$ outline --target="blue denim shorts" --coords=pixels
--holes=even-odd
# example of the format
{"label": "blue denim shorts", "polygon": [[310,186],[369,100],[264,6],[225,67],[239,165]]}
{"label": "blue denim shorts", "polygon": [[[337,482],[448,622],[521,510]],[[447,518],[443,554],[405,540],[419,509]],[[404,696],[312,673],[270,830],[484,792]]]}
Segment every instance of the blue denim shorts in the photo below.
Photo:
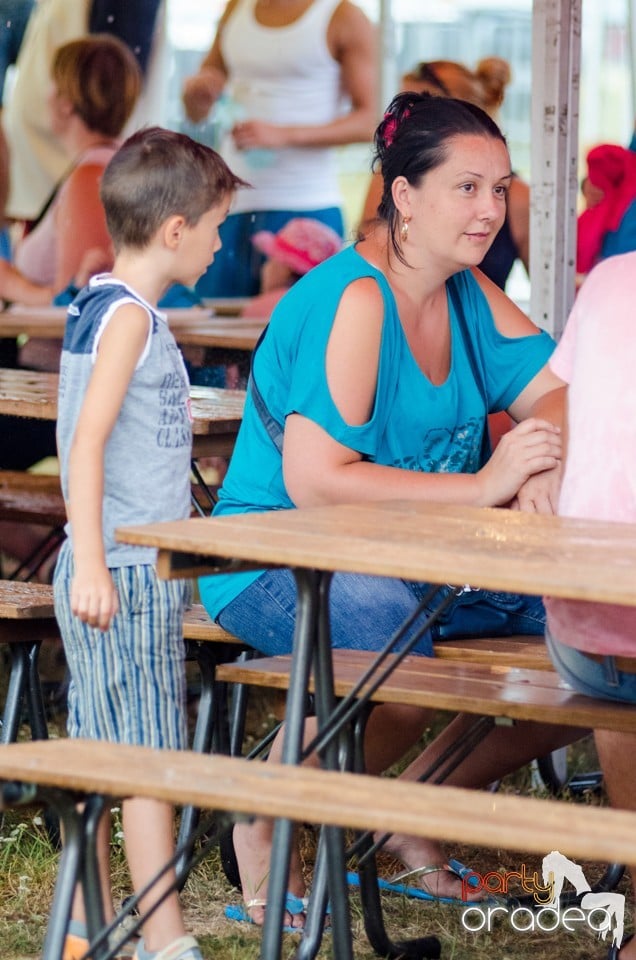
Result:
{"label": "blue denim shorts", "polygon": [[[379,650],[416,610],[419,602],[426,595],[429,585],[396,579],[353,574],[337,573],[333,576],[329,595],[332,648],[341,649]],[[292,651],[297,590],[294,577],[288,569],[276,569],[265,572],[224,608],[217,619],[221,626],[266,655],[288,654]],[[412,650],[416,654],[433,657],[433,642],[458,636],[507,636],[518,633],[543,635],[545,619],[542,601],[538,598],[507,594],[494,594],[483,591],[465,591],[453,600],[438,622],[424,632]],[[453,589],[443,585],[425,606],[424,615],[433,611],[443,597],[447,597]],[[412,636],[425,619],[423,615],[394,649],[399,650]]]}
{"label": "blue denim shorts", "polygon": [[576,691],[592,697],[636,704],[636,673],[627,673],[618,669],[613,656],[607,655],[602,662],[595,661],[576,648],[560,643],[546,627],[546,644],[553,663],[560,676]]}

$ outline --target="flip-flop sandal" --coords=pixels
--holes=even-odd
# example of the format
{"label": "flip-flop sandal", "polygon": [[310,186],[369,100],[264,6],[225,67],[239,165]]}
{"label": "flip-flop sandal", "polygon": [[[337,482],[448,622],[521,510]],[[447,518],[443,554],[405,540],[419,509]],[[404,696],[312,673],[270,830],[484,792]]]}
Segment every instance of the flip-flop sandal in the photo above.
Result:
{"label": "flip-flop sandal", "polygon": [[[267,900],[261,899],[254,899],[239,905],[228,905],[225,909],[225,915],[227,919],[237,922],[243,922],[258,926],[250,915],[249,910],[255,907],[267,907]],[[293,916],[304,915],[308,904],[308,898],[301,898],[287,892],[285,903],[285,911]],[[295,927],[287,924],[282,926],[282,931],[286,933],[302,934],[305,926]]]}
{"label": "flip-flop sandal", "polygon": [[[411,898],[451,905],[473,906],[482,904],[495,902],[496,898],[491,896],[483,900],[469,901],[459,898],[436,895],[418,886],[411,886],[402,882],[410,877],[427,875],[444,871],[449,872],[463,880],[468,877],[467,882],[469,886],[477,886],[477,877],[471,877],[472,869],[465,866],[458,861],[453,859],[446,864],[432,864],[406,871],[388,881],[381,878],[377,880],[379,889],[404,895]],[[348,873],[347,878],[350,885],[359,886],[359,880],[358,873]]]}

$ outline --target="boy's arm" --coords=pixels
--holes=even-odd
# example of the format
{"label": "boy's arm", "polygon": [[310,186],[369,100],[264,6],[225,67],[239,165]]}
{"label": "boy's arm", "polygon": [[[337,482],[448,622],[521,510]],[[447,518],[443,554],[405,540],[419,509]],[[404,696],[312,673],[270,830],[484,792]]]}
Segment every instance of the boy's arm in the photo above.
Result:
{"label": "boy's arm", "polygon": [[96,360],[75,430],[69,460],[69,499],[67,507],[72,530],[75,571],[71,589],[71,607],[74,614],[90,625],[106,631],[118,607],[118,599],[106,562],[102,531],[102,509],[104,490],[104,457],[106,444],[120,411],[132,376],[149,334],[149,315],[144,309],[133,304],[125,304],[117,309],[102,335]]}

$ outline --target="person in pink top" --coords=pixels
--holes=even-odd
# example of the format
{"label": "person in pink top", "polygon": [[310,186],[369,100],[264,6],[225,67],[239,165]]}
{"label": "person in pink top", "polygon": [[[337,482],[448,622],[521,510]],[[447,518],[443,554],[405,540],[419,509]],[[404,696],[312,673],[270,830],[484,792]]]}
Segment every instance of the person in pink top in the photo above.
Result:
{"label": "person in pink top", "polygon": [[[634,279],[636,268],[636,251],[608,258],[593,268],[579,292],[562,337],[548,364],[554,373],[568,384],[567,423],[567,451],[558,508],[559,515],[636,523],[636,418],[636,338],[634,334]],[[636,608],[545,597],[548,647],[556,669],[575,689],[590,696],[636,704]],[[636,735],[598,730],[594,734],[609,797],[614,806],[636,810]],[[636,939],[620,948],[610,947],[609,960],[636,960]],[[636,868],[632,867],[632,880],[636,890]]]}
{"label": "person in pink top", "polygon": [[0,298],[30,305],[45,305],[72,281],[77,280],[85,254],[92,249],[109,247],[110,243],[105,216],[99,196],[99,186],[104,169],[120,144],[119,137],[134,108],[141,86],[141,74],[133,53],[123,42],[108,34],[95,34],[70,41],[56,50],[51,71],[51,86],[47,103],[53,130],[66,151],[69,161],[67,172],[55,189],[31,230],[17,246],[14,264],[0,262]]}

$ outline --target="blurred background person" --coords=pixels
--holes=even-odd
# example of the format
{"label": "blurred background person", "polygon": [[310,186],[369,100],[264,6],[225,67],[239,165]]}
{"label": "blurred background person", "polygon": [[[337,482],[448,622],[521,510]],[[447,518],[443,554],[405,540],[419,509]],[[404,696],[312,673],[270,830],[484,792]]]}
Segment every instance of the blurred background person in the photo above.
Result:
{"label": "blurred background person", "polygon": [[2,117],[4,132],[9,150],[9,192],[6,209],[8,218],[19,221],[32,221],[40,217],[45,206],[67,171],[70,159],[66,150],[52,129],[46,103],[50,82],[50,71],[54,53],[62,44],[91,32],[112,34],[127,44],[137,59],[143,75],[150,69],[153,41],[161,24],[160,10],[165,0],[38,0],[31,13],[17,59],[15,80]]}
{"label": "blurred background person", "polygon": [[47,105],[51,128],[71,163],[41,217],[17,247],[13,265],[0,263],[0,295],[3,299],[31,304],[46,304],[75,277],[86,251],[92,248],[107,248],[110,244],[105,215],[99,194],[102,173],[119,146],[119,138],[136,102],[141,86],[141,73],[133,53],[125,43],[108,34],[85,36],[62,45],[55,53],[52,66]]}
{"label": "blurred background person", "polygon": [[576,266],[579,282],[598,262],[611,256],[636,250],[636,152],[616,144],[600,144],[589,151],[586,158],[587,172],[581,186],[585,207],[577,220],[577,261]]}
{"label": "blurred background person", "polygon": [[[511,80],[510,65],[502,58],[493,56],[482,59],[473,71],[460,63],[448,60],[422,62],[402,77],[401,90],[462,99],[481,107],[497,122],[499,109],[503,102],[506,88]],[[482,271],[503,290],[515,262],[519,258],[528,274],[529,268],[529,186],[515,174],[508,190],[506,218],[486,256],[479,266]],[[382,180],[379,173],[373,173],[362,215],[362,222],[375,220],[382,193]]]}
{"label": "blurred background person", "polygon": [[252,243],[266,258],[261,269],[261,292],[249,300],[242,312],[243,316],[259,318],[268,317],[281,297],[298,279],[320,263],[339,251],[342,245],[342,239],[334,230],[317,220],[310,218],[294,218],[286,223],[277,233],[262,230],[252,238]]}
{"label": "blurred background person", "polygon": [[[29,17],[33,8],[35,0],[0,0],[0,118],[4,100],[8,69],[15,65]],[[5,213],[9,187],[9,149],[0,120],[0,257],[10,258],[10,240],[6,225]]]}
{"label": "blurred background person", "polygon": [[[110,245],[99,189],[102,172],[120,144],[118,138],[135,104],[140,88],[140,71],[135,58],[127,45],[110,35],[85,36],[63,45],[54,57],[49,105],[52,116],[52,127],[75,162],[39,224],[24,240],[18,258],[25,272],[0,259],[0,295],[3,299],[37,305],[50,303],[54,292],[63,288],[75,277],[87,249]],[[0,468],[24,469],[56,453],[54,423],[2,417],[0,442]],[[18,361],[22,366],[39,369],[59,369],[60,341],[32,338],[21,348]]]}
{"label": "blurred background person", "polygon": [[251,244],[252,236],[262,230],[277,232],[292,217],[310,217],[322,221],[343,236],[344,225],[334,146],[371,140],[376,123],[376,91],[377,57],[374,27],[359,7],[347,0],[230,0],[221,17],[215,39],[197,74],[185,79],[182,99],[189,120],[201,123],[220,97],[226,130],[219,147],[230,167],[253,188],[238,191],[232,213],[221,229],[223,248],[217,256],[215,268],[198,281],[197,290],[203,297],[252,296],[259,292],[262,256]]}

